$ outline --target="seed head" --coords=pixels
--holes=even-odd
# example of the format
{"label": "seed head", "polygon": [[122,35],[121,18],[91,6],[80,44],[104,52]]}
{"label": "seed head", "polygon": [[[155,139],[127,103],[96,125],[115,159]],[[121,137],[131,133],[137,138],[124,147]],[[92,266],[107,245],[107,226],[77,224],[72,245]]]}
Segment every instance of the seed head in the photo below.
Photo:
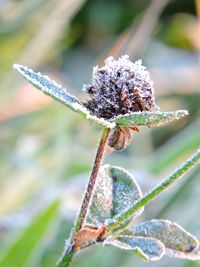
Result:
{"label": "seed head", "polygon": [[111,119],[118,115],[123,115],[129,113],[140,111],[149,111],[155,106],[154,99],[154,94],[153,83],[150,79],[149,73],[142,64],[141,60],[139,60],[134,63],[129,60],[129,56],[125,55],[115,60],[113,57],[108,57],[105,61],[105,66],[101,67],[96,66],[93,70],[92,81],[92,85],[84,85],[83,90],[89,94],[91,98],[84,103],[83,104],[95,115],[100,118]]}

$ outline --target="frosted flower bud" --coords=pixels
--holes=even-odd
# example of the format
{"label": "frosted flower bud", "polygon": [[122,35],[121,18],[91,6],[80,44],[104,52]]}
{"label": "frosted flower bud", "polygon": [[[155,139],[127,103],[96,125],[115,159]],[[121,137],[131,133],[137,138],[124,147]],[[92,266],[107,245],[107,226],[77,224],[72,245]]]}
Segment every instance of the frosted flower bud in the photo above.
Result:
{"label": "frosted flower bud", "polygon": [[129,60],[129,56],[125,55],[115,60],[113,57],[108,57],[105,61],[105,66],[101,67],[96,66],[93,70],[92,81],[92,85],[84,85],[83,90],[90,95],[90,99],[83,103],[93,114],[100,118],[111,119],[118,115],[122,115],[139,111],[150,111],[154,107],[156,107],[154,100],[154,94],[153,83],[150,78],[149,73],[142,64],[141,60],[139,60],[134,63]]}

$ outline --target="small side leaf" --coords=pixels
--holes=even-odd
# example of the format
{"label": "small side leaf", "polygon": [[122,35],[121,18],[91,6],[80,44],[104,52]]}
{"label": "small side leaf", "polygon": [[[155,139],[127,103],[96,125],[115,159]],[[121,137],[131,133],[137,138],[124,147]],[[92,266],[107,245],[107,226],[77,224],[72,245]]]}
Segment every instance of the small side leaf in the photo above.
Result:
{"label": "small side leaf", "polygon": [[115,123],[107,121],[101,118],[97,118],[96,116],[90,114],[88,110],[77,100],[77,98],[71,95],[63,88],[54,81],[45,76],[42,75],[33,71],[25,66],[17,64],[16,63],[13,67],[18,71],[34,86],[40,90],[47,95],[51,96],[53,98],[59,102],[60,102],[81,115],[85,118],[93,122],[98,125],[109,128],[113,128],[115,125]]}
{"label": "small side leaf", "polygon": [[[97,180],[97,184],[95,190],[91,204],[87,218],[87,223],[94,225],[103,225],[107,220],[114,219],[114,217],[127,209],[142,196],[141,191],[137,183],[134,179],[128,172],[121,168],[108,165],[106,165],[101,168],[100,174]],[[136,214],[138,215],[142,212],[143,208]]]}
{"label": "small side leaf", "polygon": [[153,112],[135,112],[131,114],[121,115],[118,116],[113,119],[113,123],[114,122],[119,125],[127,127],[134,126],[159,126],[165,124],[174,120],[177,120],[186,115],[188,115],[188,111],[186,110],[176,110],[178,111],[168,112],[161,112],[157,111]]}
{"label": "small side leaf", "polygon": [[141,224],[132,228],[132,229],[123,232],[122,235],[127,234],[129,233],[130,235],[147,237],[151,237],[156,239],[162,242],[164,245],[166,249],[166,253],[170,256],[176,257],[180,257],[180,255],[185,255],[185,257],[190,254],[198,248],[199,244],[196,238],[186,231],[181,227],[177,224],[166,220],[153,220]]}
{"label": "small side leaf", "polygon": [[158,260],[164,255],[165,249],[163,245],[160,241],[157,240],[152,238],[148,238],[129,236],[122,236],[114,238],[109,238],[103,242],[106,245],[112,245],[121,248],[121,249],[130,250],[136,254],[145,261],[154,261]]}

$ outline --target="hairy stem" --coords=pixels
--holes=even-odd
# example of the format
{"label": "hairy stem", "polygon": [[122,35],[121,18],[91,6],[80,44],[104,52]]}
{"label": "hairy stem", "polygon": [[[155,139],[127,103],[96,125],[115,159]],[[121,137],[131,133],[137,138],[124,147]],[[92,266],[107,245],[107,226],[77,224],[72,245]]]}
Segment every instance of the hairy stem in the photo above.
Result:
{"label": "hairy stem", "polygon": [[[90,204],[94,192],[94,188],[96,183],[100,168],[102,163],[106,148],[107,142],[109,137],[110,129],[108,128],[104,128],[101,138],[99,146],[97,152],[93,167],[88,184],[84,198],[82,204],[78,218],[75,228],[75,232],[77,232],[81,229],[84,224],[85,220]],[[57,266],[60,267],[67,267],[69,266],[73,256],[74,252],[74,247],[73,242],[74,244],[73,237],[73,233],[72,236],[71,241],[64,250],[63,254]]]}
{"label": "hairy stem", "polygon": [[90,207],[90,202],[92,198],[94,189],[97,179],[99,172],[103,159],[107,143],[110,131],[110,129],[108,128],[104,128],[101,138],[99,146],[97,152],[93,167],[88,184],[84,198],[82,204],[77,222],[76,224],[75,231],[76,232],[81,229],[84,223],[86,215],[88,211],[89,205]]}
{"label": "hairy stem", "polygon": [[73,251],[73,246],[71,244],[67,244],[66,248],[64,249],[63,254],[59,260],[57,264],[57,267],[68,267],[70,264],[71,263],[74,252]]}
{"label": "hairy stem", "polygon": [[161,192],[165,190],[173,183],[180,178],[196,164],[200,161],[200,151],[199,149],[196,153],[185,162],[177,169],[166,179],[160,184],[154,188],[149,192],[146,194],[139,200],[130,208],[125,212],[119,215],[115,218],[115,221],[109,223],[108,226],[107,230],[110,230],[117,227],[118,226],[125,220],[130,216],[133,214],[142,207],[149,203],[152,200],[158,196]]}

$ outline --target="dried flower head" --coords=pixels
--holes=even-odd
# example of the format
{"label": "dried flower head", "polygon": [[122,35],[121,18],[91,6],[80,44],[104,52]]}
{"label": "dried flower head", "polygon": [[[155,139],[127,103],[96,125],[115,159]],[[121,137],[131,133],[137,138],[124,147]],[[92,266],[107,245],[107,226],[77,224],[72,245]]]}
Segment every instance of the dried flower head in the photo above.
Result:
{"label": "dried flower head", "polygon": [[100,118],[111,119],[118,115],[123,115],[129,113],[140,111],[150,111],[154,106],[155,108],[154,97],[153,83],[150,79],[149,73],[142,64],[141,60],[139,60],[134,63],[129,60],[129,56],[125,55],[116,60],[112,57],[108,57],[105,61],[105,66],[99,68],[98,66],[94,67],[93,72],[92,81],[92,85],[84,85],[83,90],[89,94],[91,98],[84,103],[83,104],[95,115]]}

